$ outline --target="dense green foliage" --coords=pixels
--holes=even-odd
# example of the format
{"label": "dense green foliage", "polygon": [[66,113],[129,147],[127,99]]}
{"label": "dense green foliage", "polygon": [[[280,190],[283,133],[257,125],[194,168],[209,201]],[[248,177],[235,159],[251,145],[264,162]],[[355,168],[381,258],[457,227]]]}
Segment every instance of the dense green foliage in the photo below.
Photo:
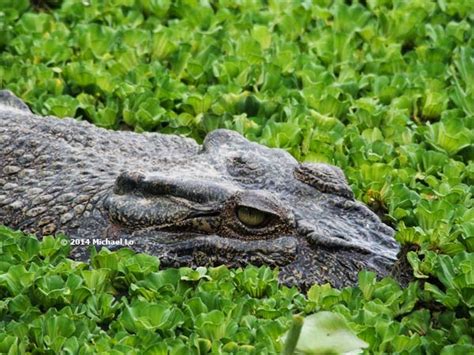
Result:
{"label": "dense green foliage", "polygon": [[[250,342],[257,353],[280,349],[276,339],[288,327],[292,312],[330,310],[342,314],[373,351],[419,353],[466,352],[473,340],[474,288],[473,126],[474,117],[474,2],[459,0],[367,0],[366,5],[335,0],[295,1],[260,1],[78,0],[48,1],[0,0],[0,87],[12,89],[37,113],[81,117],[109,129],[129,126],[138,131],[149,130],[190,135],[199,140],[209,131],[219,127],[231,128],[260,143],[285,149],[301,160],[330,162],[343,168],[356,195],[396,228],[398,242],[414,244],[408,258],[418,281],[404,290],[392,280],[375,281],[371,273],[361,273],[359,287],[337,290],[323,285],[312,288],[306,300],[293,290],[276,287],[274,276],[267,269],[234,271],[219,268],[195,273],[188,270],[157,271],[147,257],[121,253],[102,253],[89,265],[67,261],[61,248],[50,238],[41,243],[3,231],[0,287],[2,326],[10,335],[0,335],[0,352],[10,345],[56,349],[62,342],[48,334],[62,328],[71,350],[96,344],[108,348],[153,346],[155,334],[176,350],[183,344],[204,349],[215,339],[215,349],[240,349],[243,353]],[[148,319],[151,308],[165,318]],[[261,279],[268,281],[268,286],[250,286]],[[61,326],[64,318],[74,321],[74,326]]]}
{"label": "dense green foliage", "polygon": [[[36,350],[42,353],[93,353],[99,351],[133,354],[203,354],[209,351],[216,353],[262,354],[279,352],[283,348],[279,339],[291,323],[291,314],[297,312],[308,314],[321,310],[331,310],[344,316],[360,338],[369,343],[372,351],[416,353],[421,351],[432,353],[472,350],[472,321],[468,317],[473,308],[472,289],[465,285],[470,280],[472,288],[472,258],[470,265],[465,253],[458,255],[459,260],[446,259],[447,264],[439,266],[435,274],[448,290],[446,295],[434,284],[422,291],[417,282],[402,290],[391,278],[376,282],[374,273],[365,272],[360,274],[358,287],[340,290],[332,289],[329,285],[313,286],[305,297],[295,289],[278,286],[276,273],[265,267],[230,270],[225,267],[191,269],[187,268],[159,270],[159,261],[154,257],[123,249],[117,252],[102,251],[93,255],[90,264],[68,260],[69,245],[67,239],[47,237],[41,241],[3,227],[0,231],[0,352],[14,354]],[[457,276],[452,275],[454,265],[461,270]]]}
{"label": "dense green foliage", "polygon": [[276,276],[269,268],[230,271],[225,266],[214,268],[193,270],[189,268],[158,270],[159,261],[154,257],[135,253],[125,249],[112,253],[104,250],[93,257],[90,264],[75,262],[67,258],[69,246],[65,239],[47,237],[40,242],[35,238],[0,228],[2,257],[0,283],[0,329],[7,334],[0,335],[0,353],[7,353],[10,347],[14,354],[37,349],[41,352],[57,353],[61,350],[69,353],[116,350],[115,353],[142,354],[146,351],[151,354],[167,354],[166,348],[172,349],[172,354],[202,354],[210,350],[247,352],[251,350],[258,354],[273,353],[281,348],[276,339],[287,328],[291,318],[291,313],[302,309],[306,303],[304,297],[296,289],[278,288]]}

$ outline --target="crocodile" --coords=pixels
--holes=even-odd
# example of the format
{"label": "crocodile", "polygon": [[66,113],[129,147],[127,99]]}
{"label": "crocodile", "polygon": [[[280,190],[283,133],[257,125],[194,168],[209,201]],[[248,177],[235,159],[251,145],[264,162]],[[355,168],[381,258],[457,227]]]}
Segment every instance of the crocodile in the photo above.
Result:
{"label": "crocodile", "polygon": [[207,134],[202,144],[184,136],[107,130],[77,119],[34,115],[26,104],[9,91],[3,89],[0,93],[0,224],[39,236],[65,234],[71,238],[71,259],[86,260],[89,256],[87,245],[103,246],[102,240],[112,249],[126,246],[136,251],[156,255],[164,267],[226,265],[233,268],[251,264],[278,267],[280,282],[305,289],[315,283],[328,283],[337,288],[354,285],[359,271],[366,269],[374,271],[380,276],[388,275],[396,260],[400,248],[394,238],[394,230],[382,222],[378,216],[362,203],[356,200],[341,168],[323,163],[301,163],[282,149],[270,148],[248,140],[232,130],[218,129]]}

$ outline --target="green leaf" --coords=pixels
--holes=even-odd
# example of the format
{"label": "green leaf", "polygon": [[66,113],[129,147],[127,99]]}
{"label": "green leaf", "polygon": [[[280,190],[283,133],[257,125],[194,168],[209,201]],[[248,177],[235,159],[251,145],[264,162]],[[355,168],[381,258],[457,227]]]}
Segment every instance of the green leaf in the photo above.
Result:
{"label": "green leaf", "polygon": [[424,290],[431,294],[434,299],[445,306],[449,309],[453,309],[460,303],[459,297],[455,290],[449,288],[445,293],[437,286],[427,282],[424,285]]}
{"label": "green leaf", "polygon": [[112,295],[105,293],[97,295],[91,295],[87,300],[87,309],[86,313],[90,318],[95,320],[100,323],[110,322],[115,316],[116,311],[118,310],[120,306]]}
{"label": "green leaf", "polygon": [[30,286],[34,279],[34,272],[28,272],[23,265],[12,265],[5,274],[0,275],[0,285],[6,288],[10,294],[10,295],[14,296],[20,294],[23,290],[25,288]]}
{"label": "green leaf", "polygon": [[110,271],[104,269],[97,270],[81,270],[81,276],[83,277],[86,287],[90,289],[91,291],[102,292],[107,289],[109,278]]}
{"label": "green leaf", "polygon": [[177,46],[173,42],[169,40],[170,37],[168,32],[158,32],[153,34],[152,41],[152,57],[155,59],[163,59],[167,58],[170,54],[176,50]]}
{"label": "green leaf", "polygon": [[140,5],[147,14],[156,16],[156,17],[160,18],[165,17],[170,8],[171,2],[170,0],[143,0],[140,4]]}
{"label": "green leaf", "polygon": [[208,111],[212,104],[212,97],[209,95],[200,96],[196,95],[192,95],[192,96],[187,97],[184,103],[190,105],[193,109],[193,113],[196,115],[200,114],[205,113]]}
{"label": "green leaf", "polygon": [[141,301],[135,301],[131,306],[125,305],[124,310],[119,319],[119,321],[128,331],[136,333],[140,332],[142,330],[155,330],[159,329],[164,330],[170,330],[177,327],[184,322],[184,315],[180,310],[174,307],[170,307],[165,304],[152,304]]}
{"label": "green leaf", "polygon": [[430,90],[426,95],[422,109],[422,116],[427,119],[432,119],[439,118],[442,112],[446,109],[448,102],[448,98],[446,94],[441,92],[435,92]]}
{"label": "green leaf", "polygon": [[225,336],[228,324],[225,317],[224,313],[218,310],[212,310],[211,312],[198,315],[196,318],[195,323],[199,334],[208,339],[214,341],[218,340]]}
{"label": "green leaf", "polygon": [[358,338],[347,325],[345,321],[340,315],[330,312],[323,311],[306,317],[301,332],[296,349],[296,354],[328,354],[352,352],[361,350],[368,347],[368,344]]}
{"label": "green leaf", "polygon": [[[25,13],[17,23],[17,28],[18,32],[26,34],[35,33],[44,33],[48,31],[50,26],[53,19],[51,15],[44,13]],[[19,6],[20,8],[22,1],[20,1]]]}
{"label": "green leaf", "polygon": [[429,276],[425,274],[421,271],[421,262],[418,256],[415,252],[412,251],[407,253],[407,259],[413,269],[413,273],[415,277],[420,278],[428,278]]}
{"label": "green leaf", "polygon": [[60,95],[62,96],[52,97],[45,101],[44,105],[45,109],[45,114],[48,114],[60,117],[74,117],[79,106],[79,101],[75,98],[68,95]]}
{"label": "green leaf", "polygon": [[474,352],[474,345],[470,344],[452,344],[446,346],[442,349],[440,354],[442,355],[461,354],[468,354]]}
{"label": "green leaf", "polygon": [[82,48],[86,48],[91,51],[96,58],[101,59],[107,58],[108,54],[113,51],[113,48],[116,43],[116,31],[112,28],[108,26],[103,26],[96,24],[82,24],[78,26],[78,35],[77,44]]}
{"label": "green leaf", "polygon": [[272,36],[270,31],[268,27],[261,25],[257,25],[253,27],[252,32],[252,36],[260,45],[260,46],[263,50],[268,49],[271,45],[272,40]]}
{"label": "green leaf", "polygon": [[238,270],[235,276],[235,280],[237,284],[237,286],[246,292],[253,297],[259,298],[271,293],[272,285],[275,285],[276,279],[274,272],[267,267],[262,266],[261,268],[251,267],[246,268],[243,270]]}
{"label": "green leaf", "polygon": [[326,284],[320,285],[316,284],[311,287],[307,293],[308,300],[314,302],[318,307],[322,307],[324,308],[329,307],[339,302],[340,298],[340,291],[331,287],[327,282]]}
{"label": "green leaf", "polygon": [[181,276],[181,280],[190,281],[198,281],[202,279],[205,279],[210,280],[211,278],[210,276],[206,275],[207,271],[207,268],[203,267],[199,267],[194,270],[189,268],[181,268],[180,271]]}
{"label": "green leaf", "polygon": [[96,76],[98,67],[89,62],[74,62],[70,63],[66,66],[64,74],[67,80],[73,85],[80,87],[88,87],[94,85],[96,82]]}
{"label": "green leaf", "polygon": [[0,8],[2,9],[6,9],[10,7],[21,13],[27,10],[30,6],[30,2],[27,0],[18,0],[13,2],[9,0],[0,0]]}
{"label": "green leaf", "polygon": [[48,336],[52,339],[58,336],[63,337],[70,337],[74,332],[76,330],[75,325],[68,317],[64,316],[50,316],[46,318],[44,323],[45,337]]}
{"label": "green leaf", "polygon": [[447,123],[439,122],[429,126],[426,135],[426,140],[436,148],[447,152],[449,155],[453,155],[462,149],[467,147],[472,144],[472,132],[465,127],[463,121],[459,120],[451,120]]}
{"label": "green leaf", "polygon": [[135,112],[137,126],[146,131],[152,130],[158,126],[160,122],[167,120],[167,118],[165,115],[166,111],[160,104],[160,100],[153,98],[149,98],[139,104],[137,113]]}

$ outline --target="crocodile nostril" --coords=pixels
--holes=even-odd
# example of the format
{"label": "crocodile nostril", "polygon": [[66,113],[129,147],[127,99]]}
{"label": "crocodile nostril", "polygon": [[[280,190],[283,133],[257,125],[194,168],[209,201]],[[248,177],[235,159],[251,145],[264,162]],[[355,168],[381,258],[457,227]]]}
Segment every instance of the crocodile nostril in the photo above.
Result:
{"label": "crocodile nostril", "polygon": [[141,184],[145,179],[144,175],[138,172],[122,172],[117,178],[115,182],[114,189],[114,193],[121,195],[129,193],[138,189]]}

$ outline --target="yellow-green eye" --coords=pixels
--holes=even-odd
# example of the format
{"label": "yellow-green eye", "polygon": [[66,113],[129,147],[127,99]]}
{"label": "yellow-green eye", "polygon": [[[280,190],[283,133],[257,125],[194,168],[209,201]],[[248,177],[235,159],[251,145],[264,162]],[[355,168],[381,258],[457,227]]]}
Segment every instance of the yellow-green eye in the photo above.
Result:
{"label": "yellow-green eye", "polygon": [[261,227],[265,226],[270,218],[269,214],[253,208],[244,206],[238,206],[236,212],[238,219],[245,225],[252,228]]}

